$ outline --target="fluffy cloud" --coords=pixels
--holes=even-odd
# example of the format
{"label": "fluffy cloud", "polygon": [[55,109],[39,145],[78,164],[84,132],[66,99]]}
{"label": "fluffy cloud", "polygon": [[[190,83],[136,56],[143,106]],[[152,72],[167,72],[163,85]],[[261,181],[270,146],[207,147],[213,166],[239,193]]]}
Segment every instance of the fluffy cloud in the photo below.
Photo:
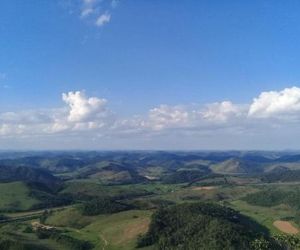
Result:
{"label": "fluffy cloud", "polygon": [[106,107],[107,100],[95,97],[87,97],[84,92],[77,91],[75,92],[62,93],[62,100],[65,102],[66,106],[56,109],[38,110],[34,110],[14,112],[8,112],[0,113],[0,135],[5,136],[17,135],[21,134],[25,135],[40,134],[53,134],[62,132],[67,133],[77,131],[82,131],[99,130],[112,123],[113,117],[110,111]]}
{"label": "fluffy cloud", "polygon": [[208,104],[203,107],[201,106],[175,106],[161,105],[157,107],[150,110],[148,116],[142,121],[144,122],[137,123],[144,128],[153,129],[151,130],[158,131],[170,129],[202,130],[208,128],[215,128],[219,126],[225,126],[225,124],[233,123],[239,118],[243,116],[246,117],[247,111],[244,105],[236,105],[231,102],[227,101],[223,101],[223,102]]}
{"label": "fluffy cloud", "polygon": [[266,118],[271,117],[277,117],[289,115],[300,115],[300,88],[296,87],[290,87],[292,88],[287,88],[281,91],[276,91],[262,92],[256,99],[255,97],[251,105],[248,113],[250,117]]}
{"label": "fluffy cloud", "polygon": [[77,91],[75,92],[63,93],[62,98],[65,103],[69,106],[69,110],[68,119],[71,122],[78,122],[89,121],[93,119],[95,119],[102,115],[106,110],[105,105],[107,101],[105,100],[107,99],[100,99],[95,97],[87,98],[83,92]]}
{"label": "fluffy cloud", "polygon": [[106,12],[107,13],[101,14],[97,19],[95,23],[97,27],[98,25],[99,27],[102,26],[110,21],[111,17],[110,13]]}
{"label": "fluffy cloud", "polygon": [[62,99],[66,104],[67,106],[55,111],[52,116],[53,122],[48,125],[46,130],[50,133],[58,133],[72,131],[82,131],[99,130],[105,128],[109,124],[113,123],[113,116],[111,112],[107,109],[106,104],[107,103],[106,99],[94,97],[87,97],[84,92],[80,91],[74,92],[62,93]]}
{"label": "fluffy cloud", "polygon": [[173,106],[175,107],[165,105],[161,105],[161,106],[151,109],[149,113],[149,119],[144,123],[155,130],[159,130],[170,127],[180,127],[185,126],[188,124],[189,120],[189,114],[183,107],[177,106]]}
{"label": "fluffy cloud", "polygon": [[[207,137],[216,136],[215,140],[218,141],[217,136],[227,138],[231,135],[240,136],[263,136],[271,131],[294,131],[300,129],[294,117],[300,118],[300,88],[293,87],[278,91],[263,92],[249,104],[236,104],[229,101],[225,101],[202,105],[178,105],[174,106],[166,105],[160,105],[151,109],[147,113],[123,118],[117,116],[108,108],[107,99],[87,96],[83,91],[73,91],[61,94],[64,105],[59,108],[52,109],[29,110],[14,112],[6,112],[0,113],[0,138],[12,137],[20,139],[25,137],[30,138],[37,136],[41,138],[52,138],[56,136],[63,138],[102,138],[114,138],[113,140],[137,138],[143,138],[148,140],[157,136],[174,136]],[[283,119],[274,121],[274,117]]]}
{"label": "fluffy cloud", "polygon": [[236,105],[229,101],[222,101],[224,102],[219,102],[207,105],[206,109],[203,111],[201,113],[204,119],[204,120],[208,120],[214,122],[225,122],[229,119],[238,116],[242,115],[242,109],[240,106]]}
{"label": "fluffy cloud", "polygon": [[24,127],[24,126],[20,124],[21,125],[16,124],[18,125],[7,124],[3,123],[5,124],[0,124],[0,136],[13,135],[18,135],[23,133],[25,128]]}

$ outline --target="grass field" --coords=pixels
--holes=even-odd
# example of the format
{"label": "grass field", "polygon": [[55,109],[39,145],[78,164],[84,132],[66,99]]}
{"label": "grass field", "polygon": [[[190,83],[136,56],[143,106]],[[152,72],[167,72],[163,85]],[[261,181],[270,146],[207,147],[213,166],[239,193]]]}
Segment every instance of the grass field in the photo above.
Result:
{"label": "grass field", "polygon": [[[46,224],[55,226],[55,227],[64,231],[66,235],[68,235],[80,240],[85,240],[91,242],[94,246],[96,250],[131,250],[135,248],[138,236],[147,232],[152,211],[132,210],[109,215],[89,216],[82,216],[76,208],[70,208],[72,207],[56,211],[47,219]],[[46,247],[50,250],[72,250],[66,245],[61,245],[51,239],[38,239],[35,233],[25,233],[24,229],[34,222],[39,220],[37,219],[16,223],[9,223],[0,225],[0,232],[3,237],[18,239],[22,240],[22,242]],[[149,250],[153,248],[142,248],[142,250]]]}
{"label": "grass field", "polygon": [[[296,212],[296,211],[291,208],[290,207],[285,205],[281,205],[274,207],[265,207],[249,205],[247,202],[239,200],[235,200],[230,203],[232,208],[237,210],[246,215],[254,219],[254,220],[268,228],[270,230],[271,234],[275,234],[282,233],[281,231],[276,228],[273,224],[275,221],[280,220],[286,220],[286,218],[290,218],[294,216]],[[290,222],[293,224],[293,221]]]}
{"label": "grass field", "polygon": [[257,188],[250,186],[234,186],[222,185],[220,186],[214,186],[210,189],[197,189],[197,186],[186,187],[186,188],[175,189],[171,192],[166,193],[159,196],[163,199],[166,199],[171,201],[180,202],[191,200],[200,201],[208,201],[217,202],[227,200],[235,200],[240,198],[249,193],[257,191]]}
{"label": "grass field", "polygon": [[[276,187],[287,191],[295,189],[295,185],[269,184],[264,185],[256,184],[224,185],[208,186],[208,188],[202,185],[189,186],[185,184],[164,184],[156,182],[149,184],[137,184],[110,186],[105,186],[96,182],[77,180],[68,183],[62,192],[77,194],[85,194],[95,196],[101,196],[107,194],[114,196],[123,195],[133,195],[133,197],[127,200],[137,204],[137,201],[160,200],[167,200],[177,203],[199,201],[204,201],[215,202],[229,206],[250,217],[260,224],[268,228],[271,234],[283,234],[280,230],[274,226],[274,221],[288,221],[294,226],[299,229],[293,219],[297,212],[295,209],[283,204],[272,207],[264,207],[251,205],[241,199],[246,195],[257,192],[267,187]],[[151,215],[154,210],[141,207],[140,210],[131,210],[113,214],[93,216],[83,216],[79,208],[80,204],[52,209],[52,213],[46,220],[45,224],[56,227],[61,230],[66,234],[78,239],[88,241],[94,245],[96,250],[130,250],[135,248],[138,236],[146,233],[150,222]],[[14,183],[0,184],[0,208],[8,208],[14,204],[20,211],[28,209],[39,201],[30,197],[30,191],[26,185],[20,182],[12,182]],[[63,247],[53,240],[49,239],[42,240],[38,239],[34,233],[24,234],[22,229],[33,221],[28,219],[28,221],[21,221],[18,228],[13,229],[13,223],[6,225],[0,225],[0,231],[4,234],[9,231],[14,233],[18,237],[22,238],[22,241],[33,242],[42,246],[47,246],[51,249],[67,249],[67,247]],[[7,214],[11,217],[23,216],[42,212],[43,210],[37,211],[30,211]],[[13,203],[18,200],[18,204]],[[153,249],[148,247],[148,250]]]}
{"label": "grass field", "polygon": [[70,208],[65,209],[60,211],[54,212],[53,215],[49,217],[46,221],[46,223],[57,227],[68,227],[73,228],[80,229],[88,225],[98,218],[94,216],[83,216],[77,208],[70,207]]}
{"label": "grass field", "polygon": [[89,216],[82,216],[78,210],[74,208],[71,208],[55,213],[47,219],[46,223],[58,227],[68,228],[71,232],[69,234],[79,239],[87,240],[91,242],[95,245],[95,249],[118,250],[127,250],[134,249],[138,235],[143,234],[147,231],[152,211],[132,210],[109,215]]}
{"label": "grass field", "polygon": [[1,183],[0,186],[0,211],[10,210],[13,211],[19,211],[26,210],[30,209],[33,205],[38,203],[38,200],[37,200],[30,196],[30,191],[29,189],[24,183],[20,182],[13,182],[9,183]]}

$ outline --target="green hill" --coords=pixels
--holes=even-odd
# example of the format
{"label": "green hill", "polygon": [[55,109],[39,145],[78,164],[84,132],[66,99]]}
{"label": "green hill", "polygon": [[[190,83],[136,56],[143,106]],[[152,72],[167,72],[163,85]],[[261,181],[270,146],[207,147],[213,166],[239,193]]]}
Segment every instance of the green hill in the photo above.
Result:
{"label": "green hill", "polygon": [[230,174],[249,174],[263,172],[263,167],[259,164],[255,162],[247,161],[236,158],[231,158],[229,159],[224,161],[210,166],[213,172],[217,173]]}
{"label": "green hill", "polygon": [[268,231],[255,222],[233,210],[228,208],[213,204],[203,203],[187,203],[158,210],[153,216],[148,233],[139,240],[139,246],[146,246],[155,244],[160,249],[234,249],[238,250],[243,249],[253,249],[252,245],[255,240],[263,238],[272,246],[268,238]]}
{"label": "green hill", "polygon": [[0,211],[17,211],[28,210],[34,205],[38,204],[39,202],[38,200],[30,195],[31,190],[28,187],[25,183],[19,182],[13,182],[9,183],[0,183]]}

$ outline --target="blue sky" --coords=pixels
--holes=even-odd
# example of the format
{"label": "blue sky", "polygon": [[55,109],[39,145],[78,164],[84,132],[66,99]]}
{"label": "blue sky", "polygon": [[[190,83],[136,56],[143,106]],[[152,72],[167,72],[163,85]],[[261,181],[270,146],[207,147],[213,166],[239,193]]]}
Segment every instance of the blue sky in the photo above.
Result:
{"label": "blue sky", "polygon": [[[300,75],[299,67],[300,49],[300,1],[203,1],[89,0],[65,0],[39,1],[5,0],[0,2],[0,136],[0,148],[29,148],[28,143],[34,148],[121,148],[198,149],[255,148],[271,149],[300,148],[300,143],[292,140],[298,130],[298,90]],[[265,98],[258,99],[266,105],[264,112],[257,103],[254,113],[249,114],[255,98],[259,98],[264,91],[270,94]],[[211,117],[206,119],[207,113],[225,112],[227,116],[212,124]],[[83,109],[80,119],[72,121],[70,117],[74,107]],[[34,138],[26,131],[38,129],[46,132],[36,134]],[[88,101],[91,96],[101,101],[94,106]],[[52,126],[57,123],[64,129],[53,132]],[[42,114],[45,120],[36,122],[36,113]],[[235,131],[235,142],[227,142],[232,135],[230,130]],[[237,123],[242,117],[248,119],[247,124]],[[283,102],[283,106],[274,111],[273,106]],[[31,116],[33,121],[24,121],[23,116]],[[182,146],[177,146],[178,133],[181,139]],[[277,99],[272,97],[271,91],[277,91]],[[270,131],[270,126],[275,124],[276,129]],[[62,93],[69,95],[63,100]],[[251,114],[255,114],[256,118],[250,119]],[[198,111],[200,117],[194,117]],[[14,113],[14,122],[10,117]],[[114,131],[106,132],[113,127]]]}

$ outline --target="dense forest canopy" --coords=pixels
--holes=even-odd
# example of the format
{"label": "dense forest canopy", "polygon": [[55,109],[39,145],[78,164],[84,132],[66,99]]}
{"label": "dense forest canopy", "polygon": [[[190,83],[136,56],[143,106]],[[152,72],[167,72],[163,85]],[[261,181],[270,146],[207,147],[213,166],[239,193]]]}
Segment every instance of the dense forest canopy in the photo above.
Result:
{"label": "dense forest canopy", "polygon": [[139,240],[139,247],[143,246],[155,244],[161,249],[248,249],[253,249],[252,245],[255,240],[263,238],[268,242],[268,236],[267,229],[262,227],[250,219],[231,209],[214,204],[204,203],[193,203],[189,204],[182,204],[160,209],[153,215],[149,230],[147,234]]}

